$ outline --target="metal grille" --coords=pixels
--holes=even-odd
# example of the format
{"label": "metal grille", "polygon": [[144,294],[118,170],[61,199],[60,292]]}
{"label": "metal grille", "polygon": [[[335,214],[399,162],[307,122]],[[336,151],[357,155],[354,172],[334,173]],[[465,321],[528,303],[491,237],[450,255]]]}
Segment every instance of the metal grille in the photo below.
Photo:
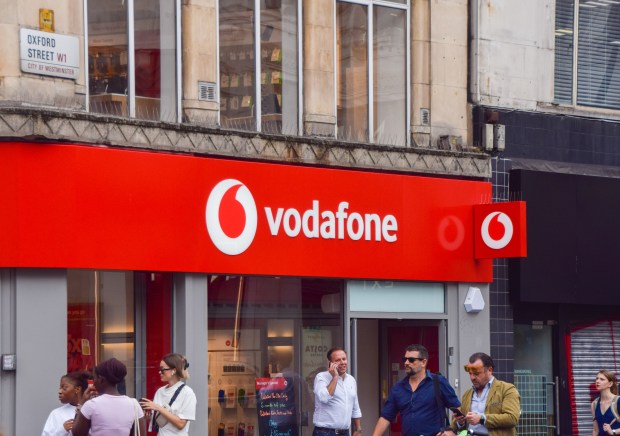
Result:
{"label": "metal grille", "polygon": [[595,388],[594,382],[597,372],[604,368],[617,374],[620,364],[616,361],[620,346],[616,346],[615,338],[620,338],[620,321],[605,321],[580,328],[575,328],[571,333],[571,367],[572,379],[571,400],[573,411],[573,421],[576,425],[577,435],[592,435],[592,420],[590,404],[598,394]]}
{"label": "metal grille", "polygon": [[212,82],[208,82],[198,81],[198,99],[202,101],[208,101],[213,102],[217,101],[216,94],[216,84]]}
{"label": "metal grille", "polygon": [[521,436],[546,436],[552,434],[552,427],[549,426],[548,421],[549,420],[547,407],[548,401],[548,385],[546,375],[515,374],[515,385],[520,393],[521,401],[521,414],[517,429],[517,433]]}

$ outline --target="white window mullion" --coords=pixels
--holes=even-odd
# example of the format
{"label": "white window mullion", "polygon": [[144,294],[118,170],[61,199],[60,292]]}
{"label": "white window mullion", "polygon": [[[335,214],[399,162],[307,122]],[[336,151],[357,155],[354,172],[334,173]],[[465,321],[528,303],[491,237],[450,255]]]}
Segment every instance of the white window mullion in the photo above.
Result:
{"label": "white window mullion", "polygon": [[261,13],[260,8],[260,0],[254,0],[254,45],[255,76],[254,80],[255,86],[255,103],[254,107],[256,112],[256,126],[257,132],[262,132],[262,124],[261,79],[261,50],[260,27],[260,17]]}
{"label": "white window mullion", "polygon": [[579,0],[575,0],[574,4],[573,27],[573,67],[572,74],[573,72],[572,83],[572,104],[573,106],[577,104],[577,91],[578,69],[578,50],[579,28]]}
{"label": "white window mullion", "polygon": [[367,43],[368,57],[368,73],[367,71],[368,82],[368,142],[373,143],[375,142],[374,133],[374,96],[373,92],[374,76],[374,54],[373,50],[374,30],[374,21],[373,16],[374,12],[372,3],[368,7],[368,39]]}
{"label": "white window mullion", "polygon": [[127,79],[128,83],[128,99],[129,117],[134,119],[136,115],[135,98],[135,42],[134,33],[135,29],[134,22],[134,0],[128,0],[127,6],[128,8],[127,13],[128,51],[128,75]]}
{"label": "white window mullion", "polygon": [[83,12],[84,34],[84,66],[85,96],[85,108],[86,112],[90,112],[90,94],[89,77],[90,73],[89,68],[89,37],[88,14],[88,0],[83,0]]}
{"label": "white window mullion", "polygon": [[[176,0],[175,10],[176,18],[175,16],[176,32],[175,31],[176,38],[175,48],[176,48],[176,85],[177,96],[176,100],[177,112],[177,122],[182,124],[182,45],[181,22],[181,0]],[[218,51],[216,57],[218,60],[217,65],[219,69],[219,51]],[[216,39],[219,37],[219,31],[216,35]],[[215,49],[219,50],[219,45]],[[216,8],[216,13],[217,15],[218,8]],[[218,71],[218,78],[219,76],[219,70]]]}
{"label": "white window mullion", "polygon": [[337,1],[332,3],[333,7],[333,37],[333,69],[334,73],[333,78],[334,103],[333,108],[334,117],[336,120],[334,131],[335,137],[338,138],[338,103],[339,81],[338,79],[339,75],[339,60],[337,56],[338,52],[337,41],[337,33],[338,29],[337,14]]}
{"label": "white window mullion", "polygon": [[406,81],[405,85],[406,95],[406,111],[405,115],[406,123],[406,138],[405,142],[406,146],[411,146],[411,37],[410,4],[410,0],[407,0],[406,19],[406,43],[405,41],[406,49]]}
{"label": "white window mullion", "polygon": [[297,52],[298,74],[298,134],[303,137],[303,131],[304,133],[303,122],[303,66],[303,8],[301,0],[297,0],[297,31],[298,39]]}

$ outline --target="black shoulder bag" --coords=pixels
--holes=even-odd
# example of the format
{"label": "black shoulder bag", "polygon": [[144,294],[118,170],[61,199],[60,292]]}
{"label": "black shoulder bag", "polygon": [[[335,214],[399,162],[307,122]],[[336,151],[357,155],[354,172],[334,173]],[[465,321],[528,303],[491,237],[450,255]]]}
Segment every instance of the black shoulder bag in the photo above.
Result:
{"label": "black shoulder bag", "polygon": [[441,432],[445,431],[446,429],[450,428],[448,416],[444,405],[441,397],[440,390],[439,381],[438,376],[441,374],[433,374],[432,376],[434,388],[436,402],[439,414],[440,423],[439,427]]}
{"label": "black shoulder bag", "polygon": [[[157,432],[159,431],[159,428],[165,426],[169,421],[158,412],[155,412],[152,417],[152,431]],[[180,392],[185,385],[184,383],[178,387],[167,406],[171,406],[178,396]]]}

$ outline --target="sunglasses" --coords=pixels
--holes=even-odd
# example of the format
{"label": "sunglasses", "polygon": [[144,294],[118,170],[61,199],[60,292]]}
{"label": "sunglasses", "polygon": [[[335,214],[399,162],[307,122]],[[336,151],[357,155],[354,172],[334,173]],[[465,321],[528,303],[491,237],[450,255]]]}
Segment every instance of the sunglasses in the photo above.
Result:
{"label": "sunglasses", "polygon": [[413,363],[417,360],[421,361],[426,359],[419,357],[402,357],[402,359],[403,363],[408,361],[409,363]]}
{"label": "sunglasses", "polygon": [[162,374],[166,371],[173,369],[174,368],[170,368],[160,367],[158,371]]}
{"label": "sunglasses", "polygon": [[477,376],[483,373],[486,367],[482,366],[474,366],[466,364],[464,367],[465,372],[466,372],[475,376]]}

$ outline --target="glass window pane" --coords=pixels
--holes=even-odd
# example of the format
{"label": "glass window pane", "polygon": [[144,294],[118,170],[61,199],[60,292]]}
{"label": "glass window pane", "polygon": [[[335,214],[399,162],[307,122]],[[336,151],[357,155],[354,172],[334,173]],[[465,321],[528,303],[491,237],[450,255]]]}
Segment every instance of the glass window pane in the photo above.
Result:
{"label": "glass window pane", "polygon": [[554,87],[555,101],[558,103],[572,103],[573,69],[574,13],[574,0],[557,0],[556,5],[555,36],[555,76]]}
{"label": "glass window pane", "polygon": [[[209,436],[221,434],[237,434],[242,427],[246,434],[310,434],[312,430],[312,417],[314,410],[313,384],[315,375],[325,369],[326,353],[332,346],[343,346],[343,327],[341,315],[343,300],[343,282],[335,280],[263,277],[209,276],[208,296],[209,425]],[[286,395],[275,395],[262,401],[255,388],[262,379],[286,382],[279,387]]]}
{"label": "glass window pane", "polygon": [[348,285],[350,292],[350,311],[373,312],[417,313],[445,313],[445,294],[443,284],[439,283],[388,282],[370,281],[349,281]]}
{"label": "glass window pane", "polygon": [[176,100],[175,5],[173,1],[134,0],[135,32],[135,73],[136,117],[142,119],[176,121]]}
{"label": "glass window pane", "polygon": [[253,27],[254,19],[254,0],[249,0],[220,1],[219,17],[220,25],[220,120],[223,127],[254,131],[256,130],[255,97],[255,76],[254,33]]}
{"label": "glass window pane", "polygon": [[373,59],[374,64],[374,142],[392,145],[406,145],[406,11],[397,9],[382,7],[374,7]]}
{"label": "glass window pane", "polygon": [[345,2],[337,2],[337,36],[338,88],[337,109],[338,139],[361,141],[368,141],[368,45],[368,8],[364,6]]}
{"label": "glass window pane", "polygon": [[135,322],[133,273],[121,271],[68,270],[67,275],[68,319],[67,317],[68,337],[68,372],[82,370],[91,372],[100,361],[113,357],[123,362],[128,367],[128,373],[125,379],[125,385],[119,388],[132,397],[135,392]]}
{"label": "glass window pane", "polygon": [[579,4],[579,17],[577,93],[577,104],[608,108],[620,108],[620,4],[614,4],[588,2]]}
{"label": "glass window pane", "polygon": [[298,112],[298,90],[297,23],[297,0],[261,0],[261,93],[262,131],[269,133],[297,134]]}
{"label": "glass window pane", "polygon": [[128,49],[127,26],[127,2],[116,2],[88,1],[88,8],[89,95],[90,111],[100,113],[124,116],[128,116],[128,103],[127,99],[128,83]]}

